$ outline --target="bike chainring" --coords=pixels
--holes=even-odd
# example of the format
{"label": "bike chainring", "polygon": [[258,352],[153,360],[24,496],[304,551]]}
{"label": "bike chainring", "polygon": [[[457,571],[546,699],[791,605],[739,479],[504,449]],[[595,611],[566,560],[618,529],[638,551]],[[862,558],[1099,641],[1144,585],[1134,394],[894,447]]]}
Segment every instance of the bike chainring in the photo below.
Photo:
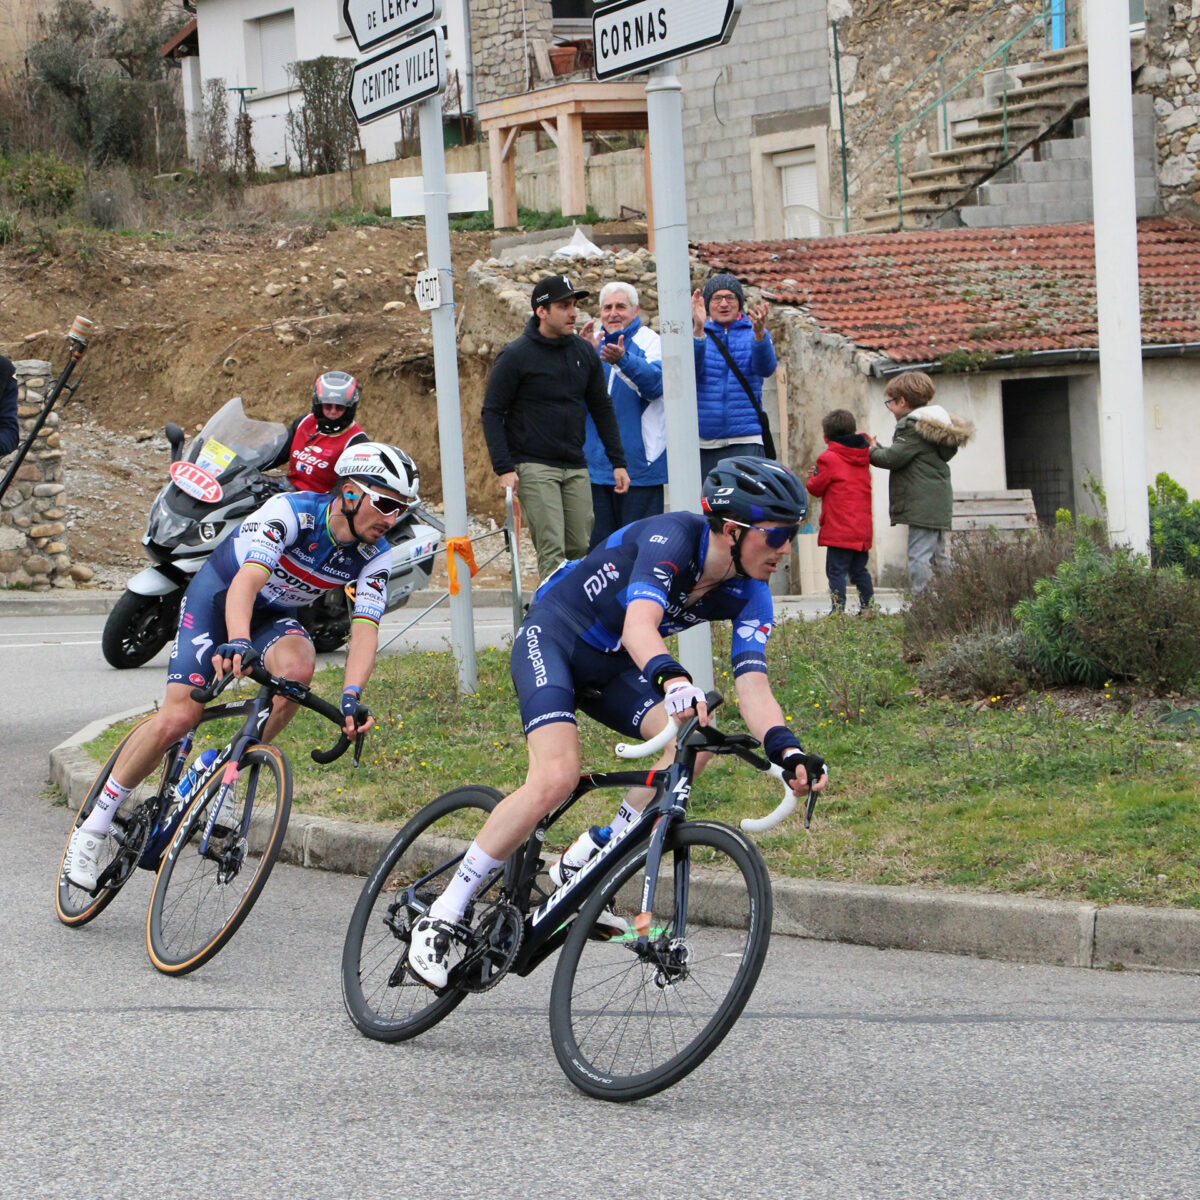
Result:
{"label": "bike chainring", "polygon": [[519,910],[513,905],[503,902],[496,902],[488,907],[472,930],[471,944],[452,975],[452,983],[463,991],[475,993],[487,991],[497,985],[515,961],[523,940],[524,920]]}

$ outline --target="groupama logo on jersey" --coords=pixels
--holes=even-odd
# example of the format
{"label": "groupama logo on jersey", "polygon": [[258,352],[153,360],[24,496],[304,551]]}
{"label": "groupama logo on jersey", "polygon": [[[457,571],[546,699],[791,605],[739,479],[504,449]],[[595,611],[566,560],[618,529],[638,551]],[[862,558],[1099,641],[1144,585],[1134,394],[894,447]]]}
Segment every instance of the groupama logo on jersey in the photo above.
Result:
{"label": "groupama logo on jersey", "polygon": [[590,599],[594,599],[607,587],[608,583],[619,578],[619,572],[613,563],[609,562],[603,564],[600,568],[584,581],[583,590]]}
{"label": "groupama logo on jersey", "polygon": [[169,468],[169,474],[174,484],[187,495],[203,503],[214,504],[222,498],[223,492],[221,485],[208,471],[194,463],[180,460],[172,463]]}

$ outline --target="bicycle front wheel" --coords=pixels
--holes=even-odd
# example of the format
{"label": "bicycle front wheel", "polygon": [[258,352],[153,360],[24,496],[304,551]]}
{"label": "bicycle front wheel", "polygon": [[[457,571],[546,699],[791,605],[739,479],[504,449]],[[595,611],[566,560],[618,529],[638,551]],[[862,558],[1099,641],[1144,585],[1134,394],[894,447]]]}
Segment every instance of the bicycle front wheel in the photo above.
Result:
{"label": "bicycle front wheel", "polygon": [[[554,1051],[567,1077],[585,1093],[604,1100],[627,1101],[646,1097],[673,1085],[697,1067],[722,1041],[744,1008],[761,971],[771,933],[772,901],[768,874],[757,848],[733,830],[715,822],[684,822],[667,835],[645,946],[634,928],[647,859],[645,846],[619,861],[582,909],[561,953],[551,989],[550,1020]],[[609,902],[629,921],[629,932],[613,941],[595,941],[593,925]]]}
{"label": "bicycle front wheel", "polygon": [[278,748],[261,744],[246,751],[241,757],[237,779],[222,804],[206,847],[202,845],[211,810],[223,785],[220,777],[209,784],[188,809],[159,867],[147,919],[147,948],[154,967],[167,974],[183,975],[206,963],[230,940],[250,911],[266,883],[282,844],[290,812],[292,784],[290,766]]}
{"label": "bicycle front wheel", "polygon": [[[164,755],[160,767],[123,802],[115,818],[111,835],[106,839],[101,858],[97,890],[93,893],[70,882],[66,875],[66,850],[71,838],[69,833],[60,863],[56,896],[56,912],[61,922],[72,927],[79,927],[97,917],[112,901],[136,868],[150,833],[154,815],[154,801],[176,748],[173,744]],[[101,768],[77,812],[70,834],[80,826],[92,810],[119,756],[137,728],[152,718],[148,715],[117,745]]]}
{"label": "bicycle front wheel", "polygon": [[408,973],[407,958],[411,929],[417,917],[402,901],[406,888],[419,883],[417,896],[428,906],[444,890],[469,845],[502,795],[491,788],[465,787],[450,792],[429,803],[409,821],[388,846],[365,883],[348,927],[342,958],[342,992],[348,1015],[359,1031],[376,1040],[394,1042],[409,1039],[432,1027],[459,1005],[467,993],[450,982],[442,991],[434,991]]}

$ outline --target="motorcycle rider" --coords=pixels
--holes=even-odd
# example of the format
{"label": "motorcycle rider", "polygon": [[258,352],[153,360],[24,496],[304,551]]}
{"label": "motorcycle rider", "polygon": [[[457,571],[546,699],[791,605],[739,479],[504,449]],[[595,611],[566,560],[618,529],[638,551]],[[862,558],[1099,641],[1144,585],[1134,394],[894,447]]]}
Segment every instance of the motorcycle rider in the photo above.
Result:
{"label": "motorcycle rider", "polygon": [[319,376],[313,386],[311,412],[296,419],[290,427],[287,448],[266,469],[288,464],[288,483],[297,491],[332,492],[336,484],[335,467],[342,454],[350,447],[368,441],[368,434],[356,423],[355,415],[361,396],[361,388],[354,376],[342,371],[330,371]]}
{"label": "motorcycle rider", "polygon": [[[167,749],[197,723],[203,707],[191,698],[191,688],[205,686],[217,671],[243,675],[259,656],[270,673],[309,684],[316,665],[315,650],[303,625],[288,613],[310,602],[317,593],[355,583],[355,603],[341,705],[347,737],[371,728],[374,719],[359,701],[375,664],[379,621],[385,609],[393,552],[383,536],[418,499],[418,469],[403,449],[366,441],[345,451],[336,464],[337,487],[332,495],[310,492],[284,492],[269,499],[224,540],[197,574],[183,598],[164,700],[154,717],[137,728],[122,751],[92,811],[70,839],[64,865],[68,879],[77,886],[94,891],[101,867],[102,851],[121,803],[158,763]],[[267,743],[289,722],[297,706],[278,697],[262,734]]]}

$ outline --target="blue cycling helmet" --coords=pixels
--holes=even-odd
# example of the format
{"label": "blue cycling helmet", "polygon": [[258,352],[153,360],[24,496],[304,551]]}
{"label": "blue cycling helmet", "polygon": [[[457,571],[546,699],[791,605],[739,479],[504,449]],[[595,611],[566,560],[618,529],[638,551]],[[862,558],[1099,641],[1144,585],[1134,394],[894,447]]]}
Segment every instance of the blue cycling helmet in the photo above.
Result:
{"label": "blue cycling helmet", "polygon": [[800,524],[808,512],[808,495],[799,477],[785,465],[775,460],[749,456],[735,456],[722,461],[707,474],[702,487],[702,510],[707,515],[751,525],[761,521],[773,521],[788,524]]}

